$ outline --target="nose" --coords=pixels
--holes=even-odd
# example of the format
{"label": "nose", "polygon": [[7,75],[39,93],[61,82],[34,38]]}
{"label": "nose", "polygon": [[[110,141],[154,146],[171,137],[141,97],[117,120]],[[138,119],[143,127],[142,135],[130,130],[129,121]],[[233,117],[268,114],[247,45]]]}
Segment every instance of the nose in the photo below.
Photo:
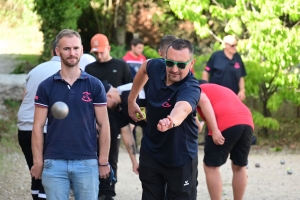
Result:
{"label": "nose", "polygon": [[174,65],[171,69],[172,72],[175,72],[179,71],[178,67],[175,63]]}

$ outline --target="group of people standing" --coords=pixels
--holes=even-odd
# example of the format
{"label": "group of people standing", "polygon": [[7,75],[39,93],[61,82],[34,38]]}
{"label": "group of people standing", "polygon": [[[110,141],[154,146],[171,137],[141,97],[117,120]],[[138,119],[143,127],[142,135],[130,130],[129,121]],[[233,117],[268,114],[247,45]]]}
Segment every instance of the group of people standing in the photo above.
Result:
{"label": "group of people standing", "polygon": [[[141,40],[134,39],[131,44],[131,49],[122,60],[114,58],[110,55],[111,48],[106,35],[96,34],[91,40],[91,52],[97,60],[85,66],[79,66],[83,51],[80,35],[74,30],[64,29],[56,37],[53,48],[51,60],[36,67],[28,74],[23,101],[18,114],[18,138],[32,176],[32,199],[68,200],[71,187],[77,200],[112,200],[116,194],[113,176],[117,177],[117,168],[120,140],[122,138],[132,161],[133,171],[138,174],[143,188],[142,199],[196,199],[197,195],[198,163],[198,139],[197,112],[206,123],[208,130],[204,149],[205,155],[203,161],[208,190],[212,199],[222,199],[222,181],[218,168],[225,163],[229,154],[232,161],[233,179],[232,185],[235,199],[242,199],[244,194],[247,182],[246,165],[251,143],[252,132],[254,128],[251,113],[241,100],[245,99],[244,78],[246,72],[242,61],[236,50],[237,41],[233,36],[224,37],[224,50],[213,54],[207,64],[201,81],[197,80],[191,71],[195,63],[193,45],[187,40],[168,35],[161,39],[159,53],[163,58],[147,60],[142,54],[143,44]],[[63,119],[55,119],[51,113],[51,106],[58,101],[64,101],[69,106],[69,114]],[[144,128],[138,163],[136,159],[136,146],[132,127],[138,125]],[[143,115],[139,107],[146,107],[146,119],[137,118],[137,114]]]}

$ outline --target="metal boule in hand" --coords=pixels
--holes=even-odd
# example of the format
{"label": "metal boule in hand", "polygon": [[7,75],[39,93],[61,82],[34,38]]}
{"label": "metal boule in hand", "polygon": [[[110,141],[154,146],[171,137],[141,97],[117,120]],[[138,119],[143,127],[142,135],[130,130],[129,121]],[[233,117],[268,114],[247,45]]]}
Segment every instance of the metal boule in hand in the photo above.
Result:
{"label": "metal boule in hand", "polygon": [[58,101],[54,103],[51,108],[51,112],[54,118],[58,119],[62,119],[66,117],[67,116],[69,112],[69,108],[68,108],[67,104],[61,101]]}

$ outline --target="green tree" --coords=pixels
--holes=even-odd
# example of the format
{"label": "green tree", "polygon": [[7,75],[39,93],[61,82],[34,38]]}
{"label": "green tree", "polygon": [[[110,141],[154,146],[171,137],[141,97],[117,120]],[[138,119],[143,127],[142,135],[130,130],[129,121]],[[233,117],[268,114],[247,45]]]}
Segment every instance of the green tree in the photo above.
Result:
{"label": "green tree", "polygon": [[41,25],[41,30],[44,35],[44,50],[42,55],[41,60],[49,60],[51,50],[51,46],[57,34],[63,29],[67,28],[77,30],[77,20],[81,15],[83,9],[89,5],[89,1],[83,0],[73,0],[71,1],[67,0],[63,1],[57,0],[34,0],[35,10],[40,17]]}
{"label": "green tree", "polygon": [[[194,0],[187,1],[183,0],[169,0],[170,7],[176,13],[179,18],[189,20],[193,22],[197,34],[202,38],[212,36],[218,39],[226,34],[233,34],[240,38],[239,43],[239,50],[242,54],[248,73],[246,80],[246,87],[247,95],[250,95],[260,100],[263,108],[261,112],[253,110],[253,115],[256,126],[264,127],[265,136],[268,136],[268,129],[278,129],[279,125],[278,121],[272,117],[272,111],[277,110],[284,100],[289,100],[299,105],[300,101],[299,92],[295,91],[299,88],[299,68],[296,67],[300,59],[299,55],[300,39],[299,35],[300,1],[288,0],[237,0],[226,5],[222,3],[227,1],[207,0],[200,1]],[[212,32],[212,26],[217,21],[224,29],[219,32]]]}

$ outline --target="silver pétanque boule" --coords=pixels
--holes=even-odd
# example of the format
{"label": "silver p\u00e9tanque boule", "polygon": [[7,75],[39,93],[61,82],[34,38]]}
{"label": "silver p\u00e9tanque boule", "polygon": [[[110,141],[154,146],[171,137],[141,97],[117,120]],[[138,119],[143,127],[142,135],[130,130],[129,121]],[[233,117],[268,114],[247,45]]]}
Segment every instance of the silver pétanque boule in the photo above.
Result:
{"label": "silver p\u00e9tanque boule", "polygon": [[285,160],[283,158],[280,162],[281,164],[285,164]]}
{"label": "silver p\u00e9tanque boule", "polygon": [[58,119],[62,119],[66,117],[67,116],[69,112],[69,108],[68,108],[67,104],[61,101],[58,101],[54,103],[51,108],[51,112],[54,118]]}

